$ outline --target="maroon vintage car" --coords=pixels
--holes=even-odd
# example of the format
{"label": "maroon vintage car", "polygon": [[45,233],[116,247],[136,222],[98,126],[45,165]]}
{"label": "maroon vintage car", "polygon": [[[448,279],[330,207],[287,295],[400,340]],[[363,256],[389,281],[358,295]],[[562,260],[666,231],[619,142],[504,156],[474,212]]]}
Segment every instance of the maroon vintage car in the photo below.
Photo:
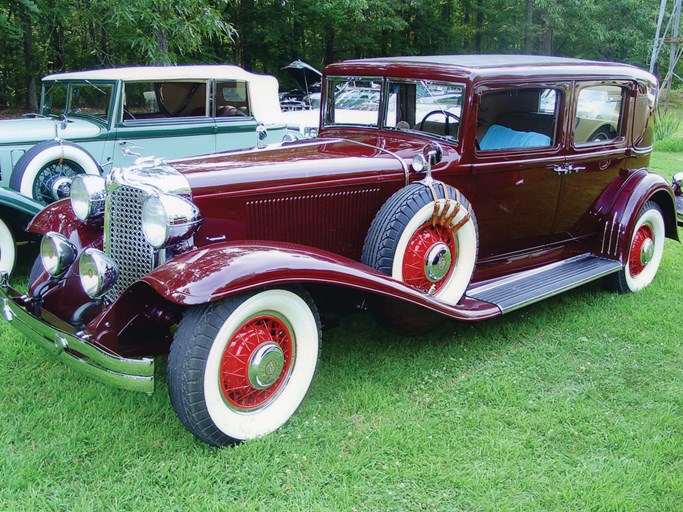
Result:
{"label": "maroon vintage car", "polygon": [[71,199],[52,204],[32,221],[29,231],[43,235],[40,258],[31,273],[29,294],[23,295],[2,283],[3,315],[13,325],[69,365],[97,379],[131,390],[153,392],[153,355],[170,351],[167,370],[170,399],[181,421],[196,437],[217,446],[269,434],[288,420],[304,398],[314,376],[320,348],[321,326],[318,308],[344,299],[366,304],[388,327],[411,334],[426,330],[442,317],[472,322],[494,317],[599,278],[619,292],[637,291],[651,283],[661,261],[665,236],[678,240],[676,197],[681,195],[680,176],[674,190],[663,178],[648,171],[657,83],[650,74],[632,66],[548,57],[482,56],[432,56],[348,61],[326,67],[323,85],[320,137],[249,150],[166,162],[145,160],[130,168],[115,169],[107,179],[83,175],[74,180]]}

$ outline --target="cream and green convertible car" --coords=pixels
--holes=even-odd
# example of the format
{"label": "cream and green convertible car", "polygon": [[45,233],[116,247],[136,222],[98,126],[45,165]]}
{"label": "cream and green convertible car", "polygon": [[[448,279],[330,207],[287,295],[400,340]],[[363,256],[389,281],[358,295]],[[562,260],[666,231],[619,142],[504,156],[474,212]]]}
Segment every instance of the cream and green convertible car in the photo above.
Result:
{"label": "cream and green convertible car", "polygon": [[[0,268],[9,272],[15,263],[14,241],[24,235],[25,215],[15,215],[16,204],[46,205],[68,194],[72,177],[79,174],[108,174],[113,168],[130,165],[140,158],[162,156],[167,159],[252,147],[281,141],[286,133],[286,126],[279,104],[277,80],[271,76],[254,74],[231,65],[193,65],[189,66],[115,68],[48,75],[42,81],[40,112],[22,118],[0,121],[0,213]],[[9,188],[32,200],[27,203]]]}

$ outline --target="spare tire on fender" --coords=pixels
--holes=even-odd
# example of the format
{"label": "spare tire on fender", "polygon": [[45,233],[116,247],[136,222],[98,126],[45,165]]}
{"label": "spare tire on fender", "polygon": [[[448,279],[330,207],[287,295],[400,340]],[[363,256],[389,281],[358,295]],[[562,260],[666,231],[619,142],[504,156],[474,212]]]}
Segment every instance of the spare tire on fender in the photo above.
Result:
{"label": "spare tire on fender", "polygon": [[462,298],[471,280],[478,254],[478,230],[475,215],[468,200],[455,188],[436,181],[430,185],[415,183],[402,188],[389,198],[377,214],[371,225],[365,240],[361,262],[396,279],[430,294],[446,304],[453,306]]}
{"label": "spare tire on fender", "polygon": [[48,204],[56,200],[53,190],[56,181],[62,178],[71,178],[78,174],[101,174],[101,168],[93,156],[83,148],[71,142],[59,140],[50,140],[38,144],[34,146],[21,156],[14,168],[10,180],[10,187],[25,196],[30,197],[43,204]]}

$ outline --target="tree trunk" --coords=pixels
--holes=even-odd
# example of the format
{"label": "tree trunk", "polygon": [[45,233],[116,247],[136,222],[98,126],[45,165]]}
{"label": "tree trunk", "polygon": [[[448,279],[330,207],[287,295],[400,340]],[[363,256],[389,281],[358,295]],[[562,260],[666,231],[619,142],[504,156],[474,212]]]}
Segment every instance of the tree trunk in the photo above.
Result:
{"label": "tree trunk", "polygon": [[32,24],[30,16],[26,15],[24,19],[23,47],[26,73],[25,75],[26,95],[25,107],[32,112],[37,112],[38,108],[37,95],[34,64]]}
{"label": "tree trunk", "polygon": [[523,50],[525,54],[532,54],[532,47],[531,36],[533,20],[533,0],[525,0],[525,13],[524,36],[524,50]]}
{"label": "tree trunk", "polygon": [[475,41],[475,53],[482,53],[482,39],[483,25],[484,13],[483,0],[477,0],[476,4]]}

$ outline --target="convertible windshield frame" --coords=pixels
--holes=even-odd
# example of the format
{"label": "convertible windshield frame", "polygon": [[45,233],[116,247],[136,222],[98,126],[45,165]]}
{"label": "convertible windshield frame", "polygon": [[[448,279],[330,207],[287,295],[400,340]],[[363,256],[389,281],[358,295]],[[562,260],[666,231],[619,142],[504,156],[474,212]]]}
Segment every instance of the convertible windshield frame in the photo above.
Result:
{"label": "convertible windshield frame", "polygon": [[[40,112],[47,116],[58,116],[62,115],[74,117],[84,117],[105,124],[110,124],[116,92],[116,82],[112,81],[86,80],[71,80],[67,81],[55,80],[42,83]],[[60,98],[60,103],[57,108],[53,108],[49,97],[53,90],[57,91],[66,86],[63,98]],[[82,92],[92,93],[94,98],[98,98],[103,95],[102,101],[89,101]],[[86,98],[83,102],[81,98]]]}

